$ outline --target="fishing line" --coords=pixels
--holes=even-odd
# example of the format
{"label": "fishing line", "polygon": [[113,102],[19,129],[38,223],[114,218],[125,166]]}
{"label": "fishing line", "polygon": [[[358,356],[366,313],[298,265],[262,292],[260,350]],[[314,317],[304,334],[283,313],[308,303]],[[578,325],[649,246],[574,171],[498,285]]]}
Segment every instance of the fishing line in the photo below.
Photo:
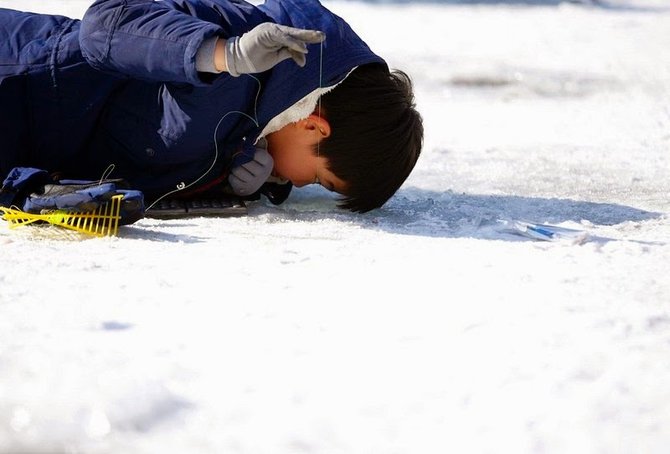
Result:
{"label": "fishing line", "polygon": [[102,174],[100,179],[97,185],[101,185],[105,179],[106,179],[111,175],[115,168],[115,164],[111,163],[105,170]]}
{"label": "fishing line", "polygon": [[[176,185],[175,189],[166,193],[158,198],[145,209],[147,211],[153,208],[158,202],[171,195],[189,188],[195,185],[209,174],[215,166],[219,156],[219,150],[217,138],[219,126],[228,115],[237,113],[249,119],[255,124],[256,128],[260,128],[257,112],[258,104],[258,100],[260,96],[262,85],[259,79],[250,74],[244,74],[255,80],[258,86],[256,96],[254,102],[254,115],[253,117],[246,113],[241,111],[230,111],[224,114],[218,121],[213,134],[214,146],[214,157],[208,169],[199,177],[187,185],[183,181]],[[319,96],[318,101],[319,117],[321,114],[321,94],[323,74],[323,39],[320,44],[319,81]],[[320,151],[320,140],[317,144],[317,158],[319,157]],[[314,181],[318,184],[318,173]]]}
{"label": "fishing line", "polygon": [[159,202],[165,198],[173,194],[187,189],[196,184],[208,175],[213,169],[219,157],[219,150],[217,136],[220,125],[228,115],[237,113],[249,119],[259,128],[259,124],[257,114],[257,105],[261,90],[261,83],[259,79],[252,75],[246,73],[246,76],[250,77],[256,81],[258,85],[256,96],[254,102],[254,117],[242,111],[230,111],[224,114],[218,121],[213,134],[214,148],[214,157],[208,169],[198,178],[187,185],[183,181],[176,185],[176,189],[168,192],[158,198],[146,209],[147,211],[154,207]]}
{"label": "fishing line", "polygon": [[[319,75],[319,86],[318,109],[318,115],[320,119],[322,116],[322,99],[323,65],[323,39],[320,43],[320,52]],[[321,140],[318,140],[317,145],[317,167],[315,170],[315,184],[320,184],[318,173],[318,159],[320,156],[320,146]]]}

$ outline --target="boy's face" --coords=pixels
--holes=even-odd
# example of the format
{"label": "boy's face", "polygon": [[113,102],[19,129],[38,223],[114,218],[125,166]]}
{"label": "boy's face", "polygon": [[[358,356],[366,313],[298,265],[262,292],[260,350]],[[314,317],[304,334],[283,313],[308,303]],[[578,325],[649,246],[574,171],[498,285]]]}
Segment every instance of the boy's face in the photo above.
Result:
{"label": "boy's face", "polygon": [[332,191],[343,193],[346,188],[346,183],[333,174],[328,168],[327,158],[318,156],[314,150],[319,142],[330,135],[330,126],[326,120],[315,115],[311,115],[307,119],[292,123],[267,136],[268,146],[268,151],[274,159],[274,166],[273,175],[289,180],[298,188],[310,184],[318,183]]}

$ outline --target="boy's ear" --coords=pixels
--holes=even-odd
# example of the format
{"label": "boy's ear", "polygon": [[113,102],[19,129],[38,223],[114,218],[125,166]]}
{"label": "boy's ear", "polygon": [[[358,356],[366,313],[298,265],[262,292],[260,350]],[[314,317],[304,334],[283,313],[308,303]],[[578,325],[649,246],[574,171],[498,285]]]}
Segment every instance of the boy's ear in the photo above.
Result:
{"label": "boy's ear", "polygon": [[319,135],[319,139],[323,139],[329,137],[331,134],[331,127],[329,122],[324,118],[316,114],[312,114],[304,120],[305,124],[304,126],[306,130],[313,131],[318,131]]}

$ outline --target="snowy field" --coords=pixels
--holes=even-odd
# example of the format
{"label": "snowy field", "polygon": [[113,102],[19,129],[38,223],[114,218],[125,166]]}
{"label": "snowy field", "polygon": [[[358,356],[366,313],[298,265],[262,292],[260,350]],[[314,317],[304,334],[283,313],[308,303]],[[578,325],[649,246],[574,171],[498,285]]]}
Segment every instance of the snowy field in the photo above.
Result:
{"label": "snowy field", "polygon": [[[330,195],[316,187],[297,190],[283,207],[252,203],[248,217],[229,219],[144,220],[111,239],[80,239],[49,229],[10,229],[0,221],[0,454],[114,453],[285,454],[670,453],[670,4],[664,0],[614,0],[593,5],[544,1],[511,4],[490,0],[478,4],[326,2],[329,7],[349,20],[374,50],[415,77],[418,105],[426,121],[425,150],[413,175],[387,207],[362,216],[339,211]],[[582,231],[577,240],[535,241],[503,229],[505,219],[545,222]],[[81,17],[88,1],[0,0],[0,6]]]}

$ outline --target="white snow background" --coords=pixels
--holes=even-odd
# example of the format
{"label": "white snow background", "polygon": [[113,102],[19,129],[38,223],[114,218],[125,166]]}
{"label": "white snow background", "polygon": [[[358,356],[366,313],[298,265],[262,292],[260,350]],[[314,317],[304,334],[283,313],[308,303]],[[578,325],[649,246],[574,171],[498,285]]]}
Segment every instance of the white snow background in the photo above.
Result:
{"label": "white snow background", "polygon": [[[670,4],[663,0],[566,3],[551,0],[512,4],[490,0],[475,4],[326,2],[327,6],[346,18],[373,49],[414,77],[418,107],[426,121],[425,149],[412,176],[386,207],[362,216],[340,211],[331,195],[317,187],[296,190],[285,205],[251,204],[248,217],[223,219],[142,220],[113,238],[81,239],[54,229],[10,228],[0,221],[0,453],[105,453],[346,454],[509,453],[670,453]],[[500,219],[543,222],[584,231],[585,239],[538,242],[501,230]],[[89,1],[0,0],[0,6],[81,17]]]}

